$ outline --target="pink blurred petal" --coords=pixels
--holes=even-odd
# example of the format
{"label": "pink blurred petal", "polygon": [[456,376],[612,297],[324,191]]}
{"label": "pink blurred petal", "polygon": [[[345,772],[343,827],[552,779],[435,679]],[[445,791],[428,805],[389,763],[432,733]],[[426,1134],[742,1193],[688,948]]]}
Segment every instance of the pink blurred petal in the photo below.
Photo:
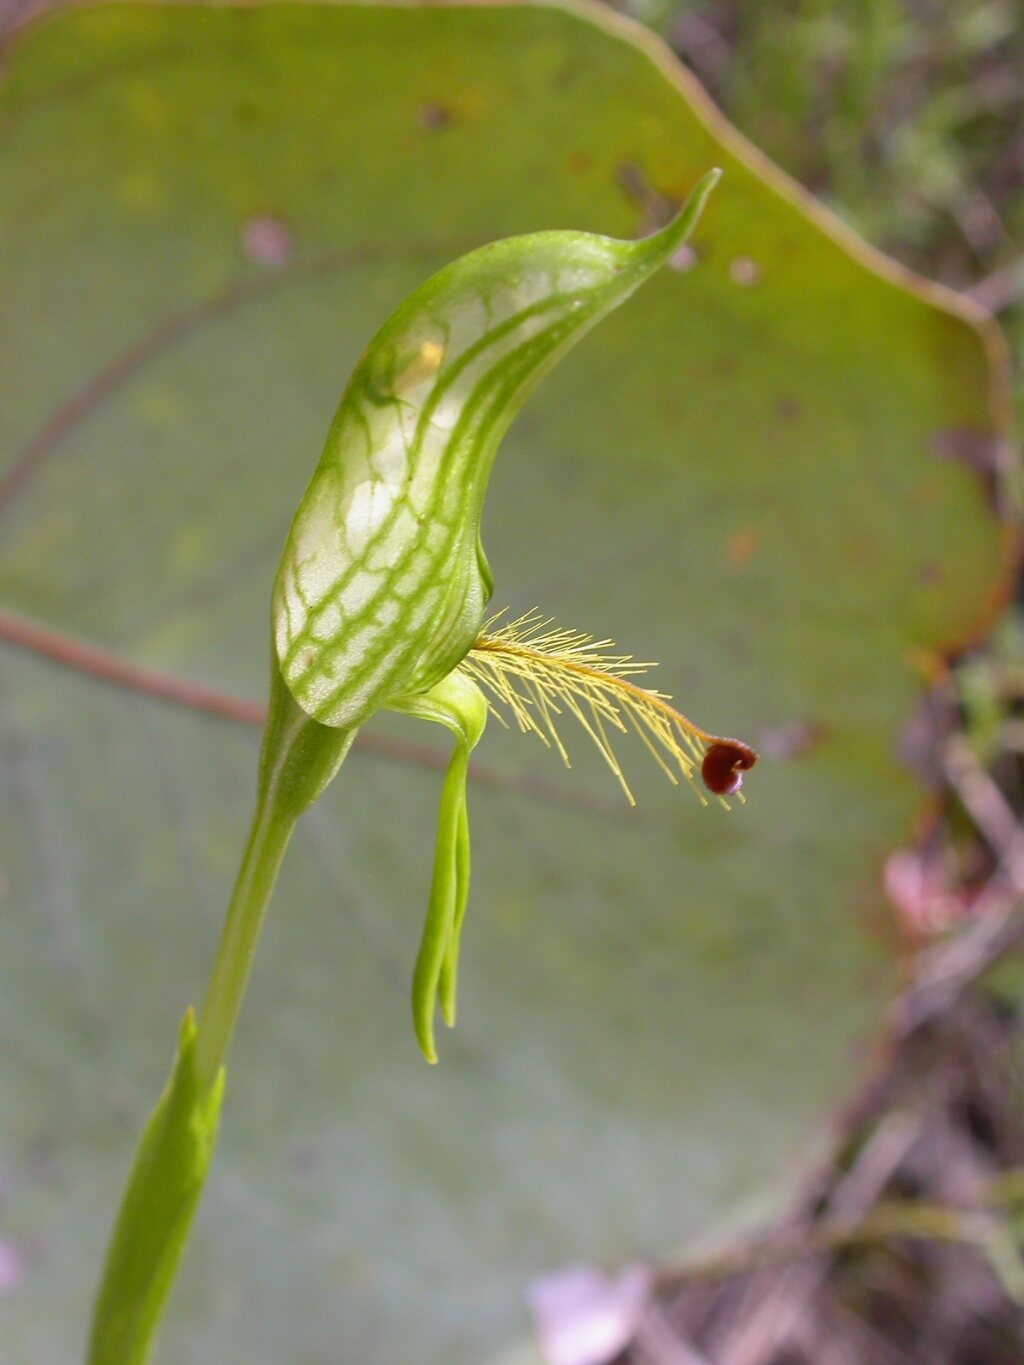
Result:
{"label": "pink blurred petal", "polygon": [[641,1264],[626,1267],[612,1279],[594,1267],[581,1265],[569,1267],[534,1281],[528,1296],[540,1347],[548,1365],[605,1365],[616,1357],[631,1341],[648,1303],[651,1290],[651,1272]]}
{"label": "pink blurred petal", "polygon": [[24,1260],[20,1251],[13,1242],[0,1238],[0,1295],[12,1293],[20,1287],[24,1277]]}

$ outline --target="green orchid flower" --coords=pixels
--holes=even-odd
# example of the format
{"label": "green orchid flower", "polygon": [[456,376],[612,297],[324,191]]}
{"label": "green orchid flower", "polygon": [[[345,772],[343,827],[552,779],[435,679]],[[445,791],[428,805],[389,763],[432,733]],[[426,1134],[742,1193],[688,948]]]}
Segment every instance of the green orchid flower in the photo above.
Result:
{"label": "green orchid flower", "polygon": [[[427,1060],[436,1060],[433,1026],[435,1006],[453,1023],[459,931],[467,899],[470,860],[465,788],[469,753],[483,732],[488,705],[473,678],[502,686],[481,663],[465,664],[481,637],[493,580],[480,540],[480,523],[489,472],[501,437],[529,392],[571,346],[665,262],[690,234],[719,175],[713,171],[699,184],[681,215],[663,231],[636,243],[579,233],[547,232],[494,243],[456,261],[424,284],[390,318],[367,349],[342,399],[321,459],[291,527],[273,595],[274,646],[282,679],[295,705],[316,723],[349,734],[381,708],[401,710],[448,726],[457,740],[442,799],[432,896],[414,979],[413,1010],[417,1036]],[[552,710],[533,696],[516,710],[523,727]],[[491,647],[485,659],[501,675],[509,653]],[[616,724],[616,703],[605,696],[604,719]],[[683,732],[703,746],[713,739],[691,727]]]}
{"label": "green orchid flower", "polygon": [[270,707],[260,759],[255,815],[199,1020],[186,1019],[171,1079],[147,1127],[114,1232],[94,1317],[89,1365],[125,1365],[146,1359],[213,1153],[227,1056],[266,908],[295,823],[334,777],[358,729],[382,708],[399,711],[448,727],[456,741],[443,787],[428,912],[413,977],[413,1020],[426,1059],[435,1062],[434,1014],[454,1024],[459,940],[469,892],[470,848],[467,797],[469,761],[491,710],[504,710],[568,759],[555,719],[568,713],[583,725],[632,799],[609,736],[633,727],[672,780],[696,778],[722,799],[737,791],[756,755],[742,742],[709,735],[672,708],[667,697],[634,681],[646,667],[579,632],[555,629],[535,612],[510,622],[486,616],[494,583],[479,538],[488,475],[501,437],[533,387],[580,338],[669,259],[693,230],[719,172],[703,178],[677,219],[652,237],[630,242],[575,232],[545,232],[498,242],[471,253],[437,273],[400,306],[371,342],[345,390],[322,456],[288,535],[273,594]]}

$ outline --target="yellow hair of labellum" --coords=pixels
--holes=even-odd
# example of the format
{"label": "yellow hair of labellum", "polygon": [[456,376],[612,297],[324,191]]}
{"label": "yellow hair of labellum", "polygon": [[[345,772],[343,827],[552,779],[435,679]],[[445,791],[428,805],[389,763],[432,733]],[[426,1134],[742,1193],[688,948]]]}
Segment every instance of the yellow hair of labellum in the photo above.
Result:
{"label": "yellow hair of labellum", "polygon": [[631,655],[616,654],[612,640],[597,640],[585,633],[556,627],[534,609],[510,622],[502,622],[503,612],[491,618],[459,668],[485,689],[493,713],[503,722],[501,707],[507,708],[522,731],[530,731],[556,750],[569,767],[568,755],[556,722],[567,714],[576,719],[596,745],[631,804],[636,804],[612,743],[612,733],[636,732],[669,780],[677,784],[680,775],[693,787],[703,804],[707,801],[694,780],[699,771],[705,784],[728,809],[727,795],[738,795],[743,773],[756,763],[756,753],[741,741],[718,737],[701,729],[671,705],[669,696],[640,686],[633,680],[655,665],[636,661]]}

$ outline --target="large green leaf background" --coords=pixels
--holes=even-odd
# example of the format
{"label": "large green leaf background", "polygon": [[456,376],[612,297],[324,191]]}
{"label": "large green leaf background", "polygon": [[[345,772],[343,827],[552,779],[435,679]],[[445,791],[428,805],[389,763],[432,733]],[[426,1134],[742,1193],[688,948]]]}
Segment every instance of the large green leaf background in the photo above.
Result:
{"label": "large green leaf background", "polygon": [[[51,655],[73,636],[134,664],[250,699],[265,693],[269,589],[280,546],[350,367],[388,310],[433,269],[473,244],[532,228],[575,227],[628,236],[643,230],[713,163],[727,171],[685,267],[665,272],[583,345],[531,401],[498,456],[484,531],[500,602],[543,609],[663,663],[658,680],[699,723],[764,745],[746,806],[727,816],[647,774],[642,751],[625,754],[642,803],[631,813],[581,739],[571,775],[535,742],[490,729],[471,796],[475,864],[458,1027],[432,1070],[417,1055],[406,993],[428,883],[439,774],[412,723],[382,722],[299,832],[273,905],[229,1078],[222,1144],[157,1360],[471,1363],[492,1359],[525,1328],[524,1285],[567,1260],[655,1256],[780,1196],[829,1112],[865,1067],[895,966],[878,884],[883,857],[908,831],[923,792],[897,754],[918,688],[913,659],[972,636],[1003,581],[1008,547],[980,478],[950,450],[985,451],[1003,433],[999,337],[946,299],[908,285],[809,205],[722,125],[662,50],[603,13],[573,7],[112,6],[61,12],[8,42],[0,107],[0,575],[3,609],[39,627]],[[6,1365],[76,1359],[116,1199],[140,1128],[168,1067],[182,1010],[200,995],[247,822],[259,731],[39,655],[9,614],[0,626],[0,1234],[23,1259],[22,1282],[0,1304],[0,1355]]]}

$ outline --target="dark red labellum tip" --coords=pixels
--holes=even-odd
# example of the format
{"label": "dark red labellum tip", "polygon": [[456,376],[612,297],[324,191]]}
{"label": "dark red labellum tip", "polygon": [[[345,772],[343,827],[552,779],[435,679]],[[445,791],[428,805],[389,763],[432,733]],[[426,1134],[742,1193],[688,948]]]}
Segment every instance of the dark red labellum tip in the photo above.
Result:
{"label": "dark red labellum tip", "polygon": [[737,793],[742,785],[744,772],[753,767],[757,760],[757,754],[748,746],[739,740],[721,739],[713,742],[704,756],[701,772],[704,783],[712,793],[721,796],[728,796]]}

